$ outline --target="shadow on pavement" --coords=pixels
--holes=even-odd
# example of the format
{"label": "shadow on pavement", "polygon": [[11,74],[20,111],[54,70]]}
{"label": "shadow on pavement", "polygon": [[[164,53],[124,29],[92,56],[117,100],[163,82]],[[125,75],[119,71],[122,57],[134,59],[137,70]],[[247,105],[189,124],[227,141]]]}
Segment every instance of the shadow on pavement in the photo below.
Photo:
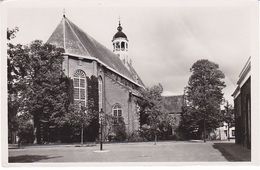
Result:
{"label": "shadow on pavement", "polygon": [[214,143],[213,148],[214,148],[220,151],[225,158],[229,161],[251,161],[251,151],[243,148],[243,147],[238,145],[234,143]]}
{"label": "shadow on pavement", "polygon": [[61,157],[63,156],[48,157],[50,156],[40,155],[21,155],[17,156],[9,157],[9,163],[29,163],[38,161],[46,159],[49,159]]}

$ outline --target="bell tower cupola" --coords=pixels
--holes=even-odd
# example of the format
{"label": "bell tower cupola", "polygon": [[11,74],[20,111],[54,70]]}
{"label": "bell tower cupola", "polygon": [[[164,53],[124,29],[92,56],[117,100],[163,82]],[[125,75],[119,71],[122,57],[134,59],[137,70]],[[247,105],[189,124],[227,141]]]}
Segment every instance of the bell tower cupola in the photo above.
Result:
{"label": "bell tower cupola", "polygon": [[121,25],[120,21],[119,19],[119,24],[117,28],[117,32],[113,37],[112,41],[113,45],[113,52],[118,55],[118,56],[121,60],[127,67],[128,69],[128,65],[131,65],[131,61],[132,62],[128,55],[128,42],[129,42],[126,35],[122,31],[123,29]]}

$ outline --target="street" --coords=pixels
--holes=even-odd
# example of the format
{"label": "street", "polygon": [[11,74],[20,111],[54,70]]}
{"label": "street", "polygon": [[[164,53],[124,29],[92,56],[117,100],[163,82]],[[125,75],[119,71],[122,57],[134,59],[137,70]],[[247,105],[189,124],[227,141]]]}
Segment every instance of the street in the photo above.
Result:
{"label": "street", "polygon": [[248,161],[247,158],[250,153],[246,152],[245,159],[234,157],[234,155],[242,155],[239,153],[234,153],[230,156],[231,151],[229,152],[225,151],[225,147],[231,148],[234,147],[235,152],[240,152],[236,145],[230,142],[210,142],[204,143],[201,141],[169,141],[165,142],[158,142],[155,146],[153,142],[124,143],[117,143],[103,144],[104,152],[99,152],[99,144],[86,145],[82,147],[74,145],[51,145],[33,146],[29,146],[19,149],[9,149],[9,162],[80,162],[196,162],[219,161],[223,162],[230,161]]}

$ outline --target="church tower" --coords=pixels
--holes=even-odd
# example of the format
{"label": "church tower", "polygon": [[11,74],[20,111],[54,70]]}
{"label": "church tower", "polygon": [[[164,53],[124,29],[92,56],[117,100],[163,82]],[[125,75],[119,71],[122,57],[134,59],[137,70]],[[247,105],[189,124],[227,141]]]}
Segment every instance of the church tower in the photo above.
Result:
{"label": "church tower", "polygon": [[118,56],[127,68],[129,68],[129,65],[133,64],[129,56],[128,55],[128,41],[127,36],[122,32],[122,28],[121,24],[119,19],[119,26],[117,28],[118,32],[113,36],[112,44],[113,42],[113,52],[118,55]]}

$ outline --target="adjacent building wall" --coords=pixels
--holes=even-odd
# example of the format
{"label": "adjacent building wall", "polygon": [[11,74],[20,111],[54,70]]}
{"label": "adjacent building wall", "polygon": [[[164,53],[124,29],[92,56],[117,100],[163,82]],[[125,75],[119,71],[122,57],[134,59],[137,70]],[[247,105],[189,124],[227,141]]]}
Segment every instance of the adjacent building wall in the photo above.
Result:
{"label": "adjacent building wall", "polygon": [[241,133],[242,133],[241,137],[242,144],[248,148],[251,148],[251,78],[249,78],[246,82],[241,88],[241,114],[241,120],[240,124],[242,125]]}
{"label": "adjacent building wall", "polygon": [[236,144],[240,144],[249,149],[251,149],[251,73],[250,75],[251,65],[250,58],[249,58],[241,73],[240,74],[239,79],[237,83],[238,85],[235,91],[232,96],[234,97],[235,120],[236,136]]}

